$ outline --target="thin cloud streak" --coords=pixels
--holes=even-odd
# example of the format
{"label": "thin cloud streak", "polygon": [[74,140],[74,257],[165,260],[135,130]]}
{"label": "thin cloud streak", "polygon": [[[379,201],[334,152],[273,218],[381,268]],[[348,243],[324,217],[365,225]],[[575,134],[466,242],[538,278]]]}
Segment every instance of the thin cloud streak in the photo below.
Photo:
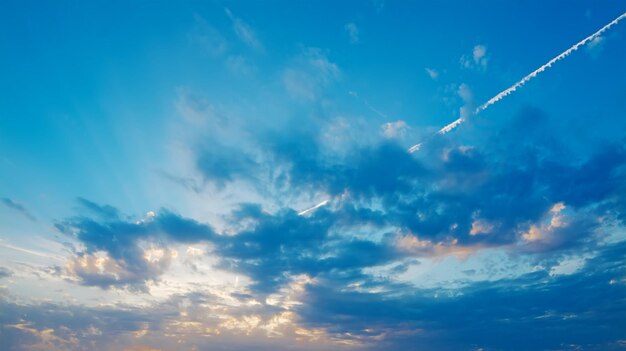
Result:
{"label": "thin cloud streak", "polygon": [[317,209],[326,205],[331,201],[329,200],[324,200],[316,205],[302,211],[297,214],[300,216],[302,216],[307,214]]}
{"label": "thin cloud streak", "polygon": [[32,250],[27,249],[9,244],[6,244],[1,241],[4,241],[0,239],[0,247],[2,247],[20,252],[40,257],[52,259],[60,261],[66,260],[62,257]]}
{"label": "thin cloud streak", "polygon": [[[474,110],[474,115],[475,115],[485,110],[492,105],[514,92],[521,87],[557,62],[565,58],[578,49],[599,37],[605,32],[625,18],[626,18],[626,12],[621,15],[591,35],[582,40],[555,57],[508,88],[502,91]],[[461,117],[445,126],[429,138],[428,140],[437,135],[446,134],[467,120],[465,118]],[[411,146],[407,151],[412,153],[420,149],[424,142]]]}

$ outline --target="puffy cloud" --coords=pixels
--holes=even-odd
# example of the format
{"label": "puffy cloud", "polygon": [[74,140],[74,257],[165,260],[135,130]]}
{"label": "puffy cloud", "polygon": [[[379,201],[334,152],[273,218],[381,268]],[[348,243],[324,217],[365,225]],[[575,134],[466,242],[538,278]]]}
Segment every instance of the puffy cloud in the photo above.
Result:
{"label": "puffy cloud", "polygon": [[603,49],[606,40],[605,37],[601,36],[597,36],[587,44],[586,49],[586,50],[591,56],[595,58],[599,56]]}
{"label": "puffy cloud", "polygon": [[[99,286],[105,288],[112,286],[131,286],[142,289],[147,281],[156,279],[168,266],[173,253],[166,251],[161,251],[161,255],[156,255],[162,248],[150,248],[151,243],[160,241],[184,243],[209,241],[214,239],[216,235],[211,227],[163,210],[158,215],[150,211],[145,219],[130,221],[115,216],[96,219],[85,217],[75,217],[56,224],[57,229],[72,238],[77,239],[84,249],[77,252],[78,255],[67,263],[67,272],[77,277],[82,284]],[[80,202],[94,208],[109,208],[106,206],[99,206],[81,198]]]}
{"label": "puffy cloud", "polygon": [[[626,257],[623,244],[604,247],[598,255],[573,274],[551,275],[545,271],[530,273],[517,278],[475,284],[460,291],[450,290],[407,290],[400,287],[384,292],[347,291],[337,287],[332,281],[310,286],[298,311],[309,327],[326,327],[329,334],[347,335],[368,340],[378,348],[392,348],[398,350],[411,350],[417,342],[426,350],[454,349],[474,345],[478,348],[524,350],[531,348],[551,349],[566,344],[592,350],[615,349],[621,334],[623,306],[617,307],[611,302],[626,290],[626,286],[621,285],[614,290],[609,283],[612,277],[622,275],[625,267],[615,263]],[[540,335],[533,333],[538,327],[552,332]]]}
{"label": "puffy cloud", "polygon": [[[289,306],[261,304],[247,297],[233,299],[236,304],[217,295],[196,293],[176,296],[156,304],[141,307],[125,306],[112,306],[88,307],[48,303],[21,304],[0,300],[0,306],[3,312],[0,316],[0,335],[3,341],[3,350],[80,350],[92,348],[103,350],[171,350],[177,349],[192,350],[205,347],[209,342],[212,350],[230,350],[234,348],[266,350],[288,347],[308,350],[343,349],[342,340],[330,338],[323,329],[311,329],[301,325]],[[280,298],[298,299],[303,290],[303,281],[297,277],[290,287],[281,292]]]}
{"label": "puffy cloud", "polygon": [[382,125],[382,129],[383,135],[387,138],[391,139],[398,138],[402,138],[406,134],[406,130],[409,128],[405,121],[400,120],[395,122],[389,122]]}
{"label": "puffy cloud", "polygon": [[472,55],[465,55],[461,56],[460,62],[462,67],[466,68],[470,68],[484,70],[487,68],[488,63],[487,46],[479,44],[474,46],[472,51]]}
{"label": "puffy cloud", "polygon": [[[173,321],[164,327],[168,335],[185,335],[185,330],[204,335],[239,333],[252,337],[259,334],[290,333],[296,337],[407,350],[418,341],[427,349],[456,349],[463,345],[499,349],[511,344],[490,335],[520,336],[538,325],[554,332],[593,324],[594,332],[581,331],[590,339],[574,336],[521,340],[515,347],[558,348],[562,339],[585,348],[608,348],[617,337],[618,311],[607,308],[621,291],[623,243],[607,244],[600,235],[608,222],[621,226],[626,213],[623,198],[626,152],[622,144],[587,145],[575,157],[565,151],[568,133],[556,133],[547,114],[527,107],[511,119],[475,119],[472,129],[461,131],[452,139],[443,136],[413,156],[395,139],[353,145],[339,152],[324,145],[323,132],[304,122],[285,133],[260,132],[243,145],[230,143],[223,153],[198,147],[198,168],[204,176],[225,183],[239,181],[257,183],[270,178],[269,196],[285,196],[286,207],[257,203],[241,204],[223,218],[225,227],[218,233],[209,225],[161,209],[140,221],[120,214],[116,209],[80,200],[89,216],[78,216],[58,223],[58,228],[81,244],[67,269],[82,284],[110,287],[126,286],[139,290],[159,279],[177,262],[166,248],[173,242],[195,247],[208,246],[200,255],[214,257],[216,267],[241,277],[243,292],[238,292],[239,306],[258,303],[259,310],[243,307],[236,315],[228,314],[210,322],[191,319]],[[522,259],[533,269],[511,277],[463,282],[449,281],[450,288],[422,288],[394,276],[426,261],[443,262],[448,255],[465,261],[483,249],[498,249],[505,254]],[[310,194],[317,201],[328,198],[330,202],[301,217],[288,201],[295,194]],[[580,301],[573,298],[559,300],[560,295],[576,289],[592,295]],[[471,89],[462,85],[457,92],[468,105],[472,100]],[[574,252],[584,253],[584,262],[570,262]],[[521,302],[511,309],[511,298]],[[295,320],[299,327],[285,328]],[[153,329],[140,329],[150,336]],[[509,269],[494,264],[494,270]],[[185,316],[195,316],[191,307]],[[199,254],[190,248],[190,257]],[[480,328],[472,323],[482,320]]]}

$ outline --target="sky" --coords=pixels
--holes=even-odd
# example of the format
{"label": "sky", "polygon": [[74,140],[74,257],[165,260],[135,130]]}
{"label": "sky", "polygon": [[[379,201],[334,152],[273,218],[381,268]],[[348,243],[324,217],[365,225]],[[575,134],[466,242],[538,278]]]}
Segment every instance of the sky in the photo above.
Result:
{"label": "sky", "polygon": [[626,350],[626,4],[622,1],[395,1],[16,1],[0,2],[0,350],[469,350]]}

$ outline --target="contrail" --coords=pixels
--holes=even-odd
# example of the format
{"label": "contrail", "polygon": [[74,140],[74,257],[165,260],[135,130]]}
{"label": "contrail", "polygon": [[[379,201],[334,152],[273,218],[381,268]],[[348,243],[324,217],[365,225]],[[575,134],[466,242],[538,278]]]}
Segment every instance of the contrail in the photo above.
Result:
{"label": "contrail", "polygon": [[[473,116],[485,110],[492,105],[514,92],[558,61],[562,60],[578,49],[596,38],[626,17],[626,12],[621,15],[591,35],[582,40],[549,61],[508,88],[499,93],[477,108],[473,112]],[[412,154],[417,151],[427,142],[438,135],[442,135],[451,131],[464,122],[467,118],[461,117],[448,124],[435,133],[431,135],[423,141],[410,147],[407,151]],[[327,204],[328,200],[321,203],[299,213],[299,215],[303,215],[318,208]],[[372,111],[382,116],[387,117],[375,109]],[[350,91],[349,94],[355,97],[359,96],[354,92]],[[371,109],[373,108],[367,104],[366,106]]]}
{"label": "contrail", "polygon": [[[65,259],[62,257],[32,250],[27,249],[19,247],[9,244],[0,243],[0,247],[2,247],[25,253],[36,256],[40,257],[53,259],[62,261]],[[0,239],[0,241],[4,241],[2,240]]]}
{"label": "contrail", "polygon": [[372,112],[381,117],[385,119],[389,119],[389,116],[385,114],[371,105],[367,100],[360,97],[356,92],[352,91],[348,91],[348,94],[362,101],[365,106]]}
{"label": "contrail", "polygon": [[330,201],[331,200],[325,200],[314,206],[304,210],[298,213],[299,216],[302,216],[315,210],[323,206],[327,205]]}
{"label": "contrail", "polygon": [[[565,58],[578,49],[596,38],[626,17],[626,12],[621,15],[591,35],[582,40],[549,61],[517,82],[515,84],[499,93],[474,110],[474,115],[479,113],[485,110],[492,105],[514,92],[541,73],[552,66],[555,63]],[[466,120],[466,119],[462,117],[440,129],[439,131],[427,139],[428,140],[437,135],[448,133]],[[408,152],[412,153],[420,149],[424,142],[417,144],[408,149]]]}

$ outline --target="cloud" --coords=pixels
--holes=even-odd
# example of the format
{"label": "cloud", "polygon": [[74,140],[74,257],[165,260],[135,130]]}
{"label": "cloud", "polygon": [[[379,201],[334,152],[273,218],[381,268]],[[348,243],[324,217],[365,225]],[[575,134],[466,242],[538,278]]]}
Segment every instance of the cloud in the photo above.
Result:
{"label": "cloud", "polygon": [[384,9],[386,1],[384,0],[371,0],[371,2],[374,8],[377,12],[381,12]]}
{"label": "cloud", "polygon": [[99,251],[89,254],[81,254],[69,260],[66,264],[66,275],[77,278],[80,284],[91,286],[97,286],[105,289],[114,286],[125,286],[141,290],[145,290],[145,283],[151,280],[155,280],[164,273],[166,269],[170,266],[171,260],[176,257],[177,253],[166,248],[153,246],[143,249],[143,260],[139,259],[135,259],[132,264],[128,264],[126,259],[113,259],[104,251]]}
{"label": "cloud", "polygon": [[329,338],[322,329],[310,329],[300,324],[288,301],[297,300],[308,280],[297,276],[288,287],[273,297],[273,305],[263,304],[244,294],[237,297],[232,295],[206,292],[177,295],[163,301],[144,306],[119,306],[105,305],[97,307],[75,306],[66,304],[42,303],[21,304],[0,300],[0,307],[3,312],[0,316],[0,335],[3,341],[3,350],[11,351],[32,350],[80,350],[87,349],[148,351],[152,350],[199,349],[209,347],[213,350],[223,351],[237,349],[274,350],[283,348],[317,351],[332,349],[336,350],[353,349],[340,340]]}
{"label": "cloud", "polygon": [[351,22],[348,22],[344,27],[344,29],[348,35],[349,39],[352,44],[355,44],[359,42],[359,30],[355,23]]}
{"label": "cloud", "polygon": [[8,198],[2,198],[1,200],[4,205],[9,208],[18,212],[25,217],[30,220],[34,222],[38,220],[33,216],[25,207],[20,204],[15,202],[12,200]]}
{"label": "cloud", "polygon": [[488,64],[487,49],[486,45],[477,45],[473,48],[471,56],[463,55],[460,60],[462,67],[466,68],[470,68],[484,70],[486,69]]}
{"label": "cloud", "polygon": [[264,47],[260,40],[258,39],[256,34],[252,27],[241,19],[233,15],[231,11],[227,8],[224,9],[228,17],[231,19],[235,33],[240,40],[249,47],[254,50],[262,52],[264,51]]}
{"label": "cloud", "polygon": [[[453,289],[417,289],[383,279],[364,281],[358,273],[330,275],[315,279],[302,275],[290,277],[282,289],[262,300],[251,294],[223,294],[204,292],[182,294],[144,306],[107,306],[91,307],[43,302],[23,304],[0,299],[0,335],[6,350],[39,349],[125,349],[140,348],[174,349],[209,346],[217,351],[238,348],[272,349],[296,346],[304,350],[339,349],[344,347],[354,350],[382,349],[411,350],[418,344],[425,350],[455,350],[469,345],[486,349],[558,349],[564,344],[591,350],[617,350],[622,337],[624,306],[615,303],[626,293],[626,285],[623,280],[626,248],[624,242],[603,247],[592,257],[567,274],[549,274],[554,270],[531,272],[515,278],[471,284],[461,291]],[[368,260],[356,248],[357,259]],[[536,327],[549,332],[536,336]]]}
{"label": "cloud", "polygon": [[[605,243],[603,230],[624,218],[623,194],[626,151],[619,141],[584,145],[584,152],[569,150],[571,132],[554,134],[554,120],[537,108],[523,108],[513,118],[475,119],[475,128],[464,130],[452,138],[442,137],[416,155],[409,155],[397,140],[379,137],[372,143],[355,144],[339,153],[324,146],[323,131],[312,122],[300,121],[287,133],[260,131],[244,145],[233,143],[226,149],[197,149],[199,161],[208,154],[203,175],[225,182],[272,180],[268,197],[285,195],[285,205],[242,203],[222,217],[223,224],[217,231],[208,224],[162,209],[150,216],[136,218],[85,200],[80,215],[58,222],[59,231],[79,242],[77,253],[65,263],[68,277],[77,283],[109,289],[122,287],[139,295],[164,281],[178,261],[171,249],[176,244],[208,247],[200,256],[213,258],[215,268],[240,277],[241,290],[234,295],[238,309],[209,300],[191,300],[193,306],[220,306],[215,310],[186,309],[184,313],[195,318],[171,320],[166,313],[163,324],[134,329],[147,340],[167,334],[195,340],[191,335],[205,334],[220,342],[229,335],[251,336],[300,330],[300,337],[346,343],[362,348],[410,349],[417,343],[429,350],[458,349],[468,344],[487,349],[505,349],[509,339],[492,335],[515,336],[532,332],[537,325],[556,334],[561,330],[578,330],[592,322],[592,331],[580,331],[590,340],[573,335],[523,340],[513,346],[521,350],[558,348],[563,340],[591,349],[607,349],[618,336],[619,312],[610,308],[623,291],[623,243]],[[512,267],[493,258],[489,274],[471,266],[464,270],[475,272],[471,279],[450,276],[444,287],[425,288],[397,273],[431,264],[440,266],[444,280],[448,260],[470,260],[484,250],[494,250],[511,259]],[[299,195],[326,202],[301,216],[303,207],[288,200]],[[462,84],[456,92],[467,105],[472,103],[471,88]],[[247,149],[255,149],[254,163],[232,161],[249,154]],[[201,313],[220,316],[216,320],[194,319]],[[578,289],[585,295],[582,299],[566,294]],[[503,277],[492,272],[509,270],[517,273]],[[286,328],[283,320],[299,323],[297,328]],[[566,262],[582,256],[578,264]],[[261,174],[270,169],[272,178]]]}
{"label": "cloud", "polygon": [[215,144],[204,147],[197,162],[197,168],[208,182],[214,183],[218,188],[222,188],[228,183],[233,181],[238,178],[254,179],[256,170],[258,165],[253,157],[242,151],[237,148]]}
{"label": "cloud", "polygon": [[228,42],[218,30],[209,24],[209,22],[198,14],[194,14],[194,27],[189,36],[191,42],[197,44],[210,55],[216,57],[222,56],[228,49]]}
{"label": "cloud", "polygon": [[242,76],[247,76],[255,72],[256,69],[255,66],[244,57],[239,55],[232,55],[227,57],[226,64],[227,68],[237,75]]}
{"label": "cloud", "polygon": [[430,68],[425,68],[425,71],[431,79],[435,80],[439,77],[439,73],[436,69]]}
{"label": "cloud", "polygon": [[305,48],[292,65],[284,71],[282,78],[283,84],[288,93],[294,97],[310,101],[316,101],[324,89],[332,82],[338,79],[340,75],[340,69],[335,63],[331,62],[325,54],[319,48]]}
{"label": "cloud", "polygon": [[119,218],[120,213],[117,209],[112,206],[108,205],[100,205],[86,199],[79,197],[78,196],[77,201],[83,208],[88,210],[92,213],[102,218],[109,219],[115,219]]}
{"label": "cloud", "polygon": [[406,132],[409,128],[405,121],[400,120],[395,122],[389,122],[382,125],[382,131],[384,136],[389,139],[402,138],[405,136]]}
{"label": "cloud", "polygon": [[476,45],[473,49],[473,55],[474,63],[481,66],[486,68],[488,62],[486,56],[487,51],[487,47],[484,45]]}
{"label": "cloud", "polygon": [[6,268],[0,267],[0,279],[4,278],[9,277],[12,275],[12,272]]}
{"label": "cloud", "polygon": [[[129,286],[143,290],[147,281],[157,279],[167,267],[172,256],[168,250],[160,247],[159,242],[193,243],[214,240],[216,235],[211,227],[180,216],[162,209],[158,214],[149,211],[145,218],[133,221],[115,217],[106,217],[92,218],[79,216],[62,221],[55,225],[60,232],[77,240],[84,246],[84,250],[79,250],[76,256],[67,262],[67,270],[70,275],[78,278],[81,284],[99,286],[105,288],[113,286]],[[150,260],[149,251],[163,253],[155,260]]]}
{"label": "cloud", "polygon": [[597,36],[587,44],[586,49],[587,52],[594,58],[598,57],[601,53],[604,47],[606,39],[602,36]]}
{"label": "cloud", "polygon": [[[426,350],[457,349],[471,345],[477,348],[523,350],[532,348],[545,349],[558,349],[564,344],[592,350],[617,349],[616,342],[620,339],[623,307],[616,308],[612,301],[626,291],[626,284],[613,290],[609,284],[611,277],[622,274],[625,268],[614,264],[625,257],[624,243],[603,248],[598,255],[573,274],[551,276],[546,271],[529,273],[517,278],[475,284],[459,292],[452,290],[421,290],[409,292],[401,287],[383,292],[352,291],[337,287],[332,280],[308,287],[303,304],[299,305],[298,312],[310,328],[325,326],[329,334],[350,335],[354,338],[368,340],[378,349],[411,350],[417,342]],[[533,334],[537,327],[553,332],[541,336]],[[393,297],[403,290],[401,297]]]}
{"label": "cloud", "polygon": [[213,121],[216,123],[223,123],[225,122],[220,115],[215,112],[216,108],[209,100],[197,94],[192,93],[188,89],[180,88],[177,91],[177,97],[174,103],[177,112],[185,122],[198,126]]}

